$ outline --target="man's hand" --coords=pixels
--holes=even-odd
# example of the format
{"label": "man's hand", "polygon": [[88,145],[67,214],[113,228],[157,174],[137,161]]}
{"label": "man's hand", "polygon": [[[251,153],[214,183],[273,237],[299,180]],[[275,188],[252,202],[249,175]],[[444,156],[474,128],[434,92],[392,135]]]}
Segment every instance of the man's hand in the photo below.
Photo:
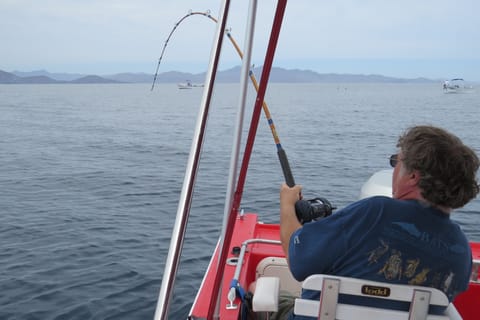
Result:
{"label": "man's hand", "polygon": [[300,185],[296,185],[290,188],[286,183],[283,183],[281,187],[280,194],[280,205],[294,206],[296,202],[302,198],[301,196],[302,186]]}
{"label": "man's hand", "polygon": [[282,248],[288,262],[288,252],[289,242],[292,235],[297,229],[301,228],[301,225],[298,220],[296,216],[295,209],[295,203],[302,198],[301,195],[302,185],[296,185],[290,188],[286,183],[283,183],[280,190],[280,239],[282,244]]}

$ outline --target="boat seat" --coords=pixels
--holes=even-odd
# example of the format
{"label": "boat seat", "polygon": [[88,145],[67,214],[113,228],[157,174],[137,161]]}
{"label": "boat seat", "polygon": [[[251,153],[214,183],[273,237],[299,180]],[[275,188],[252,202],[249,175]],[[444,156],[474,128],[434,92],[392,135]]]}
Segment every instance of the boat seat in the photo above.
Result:
{"label": "boat seat", "polygon": [[301,283],[296,280],[291,273],[288,266],[286,259],[282,257],[266,257],[259,262],[256,268],[256,280],[262,277],[278,277],[280,282],[280,291],[287,291],[296,296],[300,296],[301,290]]}
{"label": "boat seat", "polygon": [[254,312],[274,312],[278,311],[279,294],[280,282],[278,277],[262,277],[257,280],[256,285],[255,293],[253,296],[252,304],[252,308]]}
{"label": "boat seat", "polygon": [[[462,319],[459,314],[443,292],[434,288],[415,286],[384,283],[352,278],[318,274],[310,276],[304,280],[302,285],[303,289],[321,291],[320,300],[296,299],[294,309],[296,315],[308,316],[323,320],[345,320],[349,319],[362,320],[372,319],[399,320],[435,320]],[[339,294],[343,294],[380,299],[385,299],[410,303],[410,311],[403,311],[389,309],[381,304],[375,307],[371,307],[348,304],[338,303]],[[429,305],[447,308],[444,315],[437,315],[429,314]]]}

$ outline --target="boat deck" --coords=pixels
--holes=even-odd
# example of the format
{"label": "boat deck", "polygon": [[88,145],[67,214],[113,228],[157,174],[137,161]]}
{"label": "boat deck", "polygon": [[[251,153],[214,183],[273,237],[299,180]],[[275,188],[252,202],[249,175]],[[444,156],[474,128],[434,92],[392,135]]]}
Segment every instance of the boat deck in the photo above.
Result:
{"label": "boat deck", "polygon": [[[279,262],[273,272],[285,272],[289,274],[288,267],[285,262],[283,252],[279,244],[261,243],[254,243],[254,239],[273,240],[279,241],[279,224],[265,224],[258,221],[257,214],[250,213],[237,218],[235,224],[235,232],[232,237],[222,283],[219,314],[219,319],[226,320],[240,320],[240,300],[238,294],[232,306],[227,297],[230,287],[231,281],[234,277],[239,259],[240,249],[245,242],[251,242],[246,248],[240,273],[238,279],[240,285],[246,292],[249,286],[258,276],[258,266],[262,264],[269,259]],[[480,243],[471,243],[474,265],[469,290],[458,296],[454,304],[464,320],[479,319],[476,310],[476,303],[480,297],[480,281],[479,277],[480,255]],[[200,289],[193,305],[189,319],[206,319],[213,288],[213,280],[217,271],[218,253],[218,245],[211,261]]]}

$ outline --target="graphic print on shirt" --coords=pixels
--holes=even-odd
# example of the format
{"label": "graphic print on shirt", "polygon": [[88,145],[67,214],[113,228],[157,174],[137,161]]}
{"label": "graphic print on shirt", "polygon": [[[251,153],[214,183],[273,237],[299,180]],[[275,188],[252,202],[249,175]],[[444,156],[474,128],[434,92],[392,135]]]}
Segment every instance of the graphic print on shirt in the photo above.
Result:
{"label": "graphic print on shirt", "polygon": [[427,274],[431,271],[430,270],[429,268],[423,268],[421,272],[419,273],[413,278],[408,282],[411,285],[421,285],[426,282],[427,278]]}
{"label": "graphic print on shirt", "polygon": [[383,267],[378,273],[380,274],[384,273],[385,279],[389,280],[396,279],[400,280],[402,277],[402,265],[401,252],[394,249],[392,249],[391,254],[387,261]]}
{"label": "graphic print on shirt", "polygon": [[369,252],[368,265],[370,265],[374,263],[378,263],[378,260],[387,252],[389,248],[388,244],[381,239],[380,238],[381,246]]}
{"label": "graphic print on shirt", "polygon": [[406,262],[407,265],[405,271],[405,277],[410,278],[412,278],[414,275],[420,262],[420,259],[418,258],[414,259],[408,259]]}
{"label": "graphic print on shirt", "polygon": [[382,275],[386,281],[403,280],[410,285],[425,286],[433,287],[441,290],[449,296],[452,296],[452,286],[455,275],[451,270],[446,273],[438,272],[432,272],[431,267],[422,265],[420,257],[405,257],[405,254],[401,251],[392,247],[385,239],[378,239],[379,245],[374,249],[368,252],[367,256],[368,265],[378,265],[379,267],[377,274]]}

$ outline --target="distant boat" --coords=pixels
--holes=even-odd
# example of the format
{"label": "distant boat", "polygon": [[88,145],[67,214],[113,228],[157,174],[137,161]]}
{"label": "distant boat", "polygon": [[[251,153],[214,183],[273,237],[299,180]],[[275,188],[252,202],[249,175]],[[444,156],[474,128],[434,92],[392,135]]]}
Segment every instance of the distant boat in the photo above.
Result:
{"label": "distant boat", "polygon": [[443,83],[443,87],[444,93],[465,93],[469,92],[473,90],[473,88],[471,85],[467,85],[464,79],[460,78],[453,78],[455,79],[447,80]]}
{"label": "distant boat", "polygon": [[191,89],[197,87],[202,87],[205,85],[201,84],[194,84],[189,80],[188,80],[184,83],[178,83],[177,85],[179,89]]}

